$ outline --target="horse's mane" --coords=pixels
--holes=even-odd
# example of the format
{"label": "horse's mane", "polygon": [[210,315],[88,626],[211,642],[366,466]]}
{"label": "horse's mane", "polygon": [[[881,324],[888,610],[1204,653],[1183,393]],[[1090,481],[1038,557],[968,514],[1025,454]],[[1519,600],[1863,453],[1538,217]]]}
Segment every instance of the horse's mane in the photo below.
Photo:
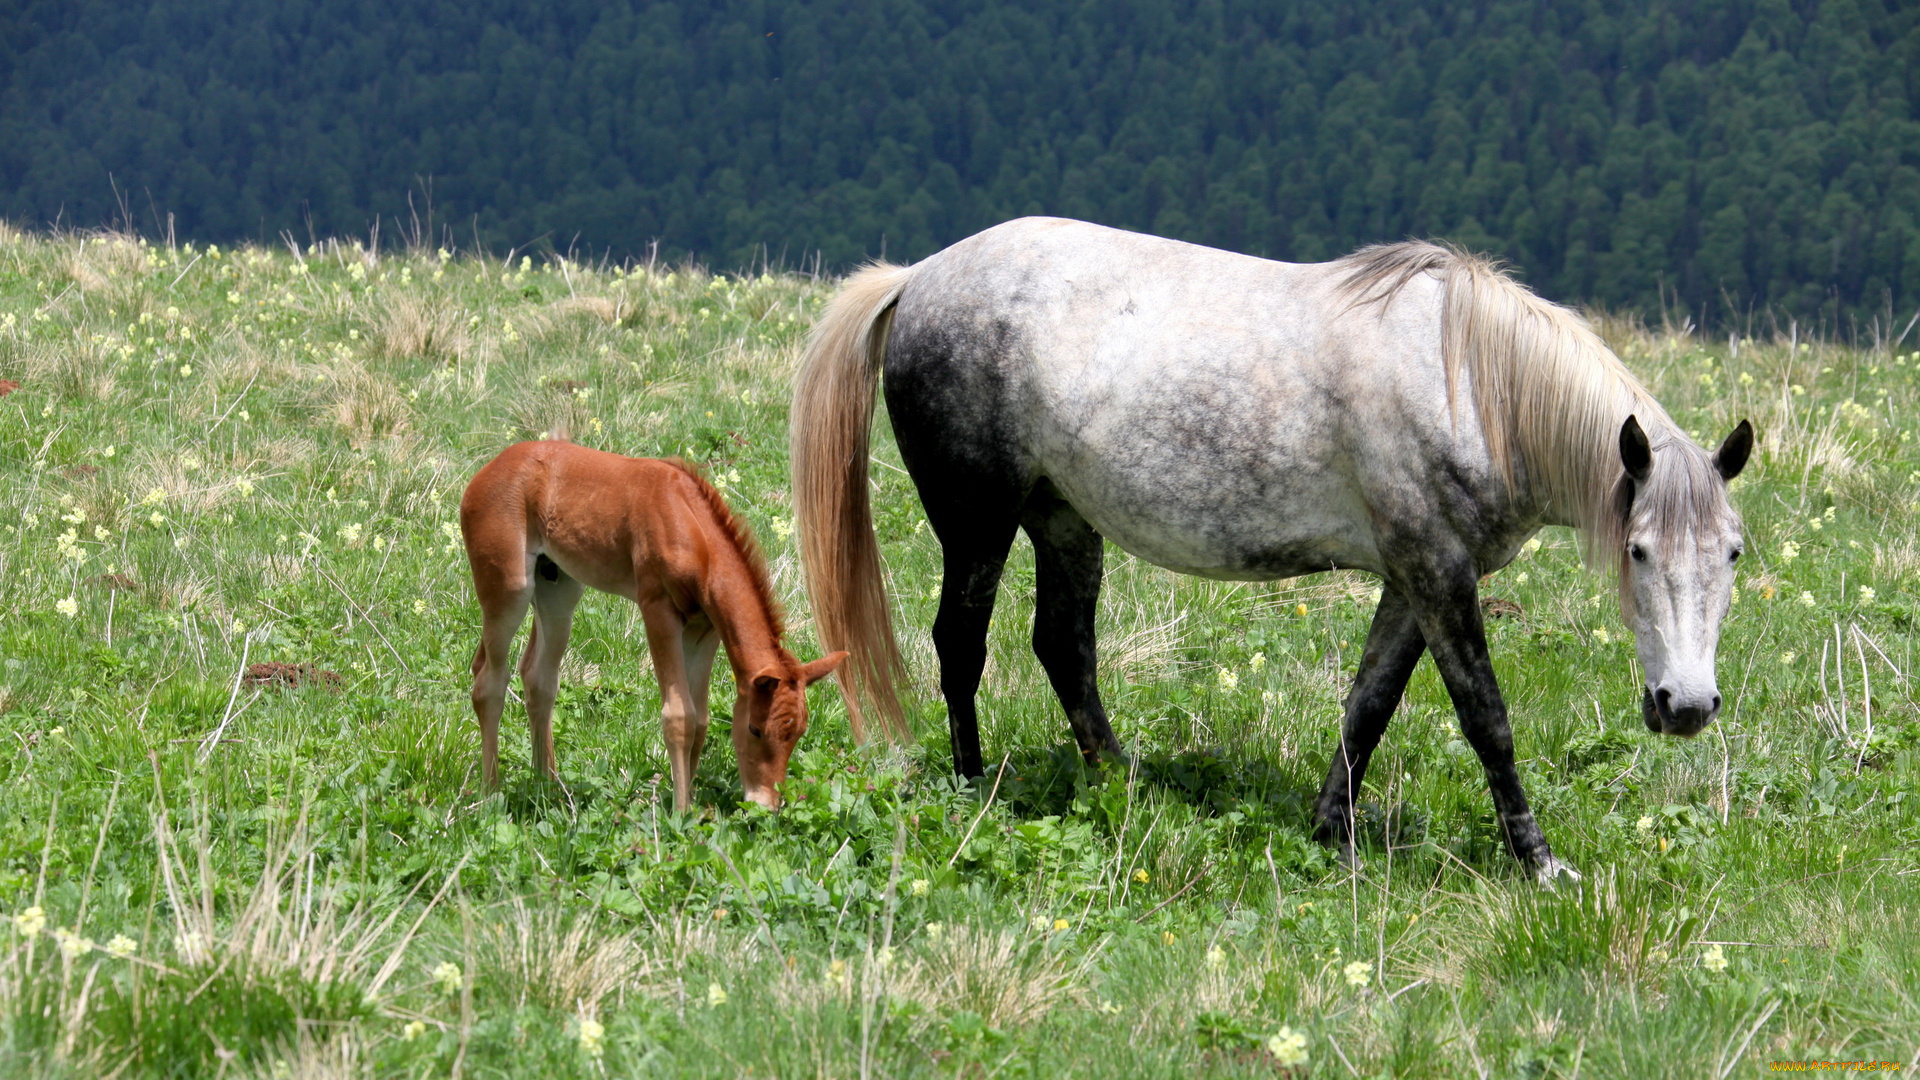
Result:
{"label": "horse's mane", "polygon": [[730,507],[699,465],[677,457],[662,459],[683,472],[694,484],[703,497],[717,524],[745,565],[755,593],[769,622],[774,640],[778,643],[785,635],[784,611],[773,593],[765,558],[750,528]]}
{"label": "horse's mane", "polygon": [[[1511,489],[1516,485],[1516,464],[1549,513],[1584,530],[1589,565],[1604,567],[1623,557],[1628,507],[1653,515],[1660,529],[1713,518],[1723,501],[1710,457],[1688,438],[1578,313],[1543,299],[1510,278],[1497,263],[1455,248],[1412,241],[1364,248],[1336,262],[1346,270],[1342,288],[1356,306],[1386,305],[1417,276],[1431,274],[1443,282],[1442,347],[1450,410],[1459,416],[1455,390],[1465,373],[1491,460]],[[1652,475],[1637,491],[1629,486],[1619,455],[1619,433],[1628,414],[1635,415],[1655,451]]]}

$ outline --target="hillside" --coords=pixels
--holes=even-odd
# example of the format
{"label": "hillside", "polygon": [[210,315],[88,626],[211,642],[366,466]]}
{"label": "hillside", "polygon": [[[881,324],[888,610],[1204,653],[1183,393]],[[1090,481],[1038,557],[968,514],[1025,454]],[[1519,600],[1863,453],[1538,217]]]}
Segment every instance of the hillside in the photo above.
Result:
{"label": "hillside", "polygon": [[562,432],[604,450],[699,459],[761,539],[800,655],[818,656],[800,583],[787,478],[787,406],[798,348],[835,281],[368,248],[352,242],[212,249],[108,235],[29,235],[0,229],[0,1077],[164,1078],[1002,1076],[1742,1077],[1778,1061],[1911,1060],[1920,1012],[1920,717],[1912,695],[1920,506],[1920,349],[1865,351],[1821,341],[1710,341],[1607,321],[1600,329],[1684,428],[1711,439],[1750,416],[1761,440],[1732,494],[1749,536],[1717,656],[1726,712],[1697,740],[1649,736],[1640,720],[1634,646],[1606,580],[1582,567],[1575,535],[1551,528],[1482,586],[1497,604],[1488,630],[1529,798],[1586,886],[1541,890],[1505,852],[1484,780],[1434,669],[1423,660],[1360,793],[1366,873],[1352,875],[1312,841],[1310,816],[1372,612],[1373,578],[1342,572],[1258,585],[1180,577],[1109,548],[1099,614],[1101,687],[1134,767],[1084,770],[1030,643],[1036,567],[1021,541],[1001,586],[980,701],[990,780],[956,785],[929,640],[942,560],[884,419],[876,425],[875,519],[916,697],[909,745],[856,748],[837,696],[821,685],[777,815],[740,803],[723,664],[692,815],[670,809],[659,705],[635,604],[597,593],[581,603],[558,694],[558,786],[532,776],[523,708],[508,704],[501,794],[480,791],[469,672],[479,621],[456,519],[465,480],[510,441]]}
{"label": "hillside", "polygon": [[515,4],[500,0],[73,0],[0,9],[0,214],[23,224],[99,225],[111,220],[204,243],[396,231],[429,216],[437,238],[590,253],[690,255],[720,267],[918,257],[996,221],[1030,212],[1068,215],[1279,258],[1310,260],[1409,235],[1445,237],[1503,256],[1553,298],[1771,329],[1770,317],[1798,317],[1851,333],[1857,320],[1904,321],[1920,301],[1920,8],[1890,0],[1552,3],[1365,0],[1336,6],[1244,0],[1144,0],[1094,5],[1057,0],[911,0],[880,6],[785,0]]}

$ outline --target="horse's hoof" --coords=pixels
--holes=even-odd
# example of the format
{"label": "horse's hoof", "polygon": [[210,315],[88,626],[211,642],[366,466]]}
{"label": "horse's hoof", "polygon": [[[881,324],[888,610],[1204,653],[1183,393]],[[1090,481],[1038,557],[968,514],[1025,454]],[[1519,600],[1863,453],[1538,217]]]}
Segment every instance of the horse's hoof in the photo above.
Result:
{"label": "horse's hoof", "polygon": [[1563,876],[1569,881],[1577,883],[1583,878],[1572,866],[1551,855],[1547,855],[1538,860],[1535,865],[1535,875],[1537,882],[1550,888],[1557,884],[1557,879]]}
{"label": "horse's hoof", "polygon": [[1334,858],[1339,865],[1355,874],[1364,873],[1364,863],[1356,854],[1351,844],[1340,844],[1334,848]]}

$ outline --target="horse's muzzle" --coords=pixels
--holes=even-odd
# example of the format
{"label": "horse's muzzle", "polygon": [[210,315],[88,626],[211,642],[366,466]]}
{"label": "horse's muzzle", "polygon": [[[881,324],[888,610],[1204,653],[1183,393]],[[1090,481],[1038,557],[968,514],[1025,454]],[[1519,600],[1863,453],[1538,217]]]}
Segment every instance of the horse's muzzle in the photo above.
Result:
{"label": "horse's muzzle", "polygon": [[1718,713],[1722,700],[1716,692],[1709,700],[1697,702],[1676,701],[1667,689],[1643,688],[1643,721],[1652,733],[1691,738],[1712,723]]}

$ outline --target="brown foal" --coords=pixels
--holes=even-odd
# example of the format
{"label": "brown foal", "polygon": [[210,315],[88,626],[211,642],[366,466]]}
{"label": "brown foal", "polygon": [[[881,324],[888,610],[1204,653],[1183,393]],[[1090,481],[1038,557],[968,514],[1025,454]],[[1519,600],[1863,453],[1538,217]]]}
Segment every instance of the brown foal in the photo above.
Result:
{"label": "brown foal", "polygon": [[717,648],[724,643],[738,690],[732,732],[745,796],[764,807],[777,807],[793,747],[807,727],[806,686],[832,672],[849,654],[840,651],[803,665],[781,646],[784,629],[756,543],[716,490],[684,461],[628,458],[557,440],[514,444],[479,471],[467,487],[460,506],[461,527],[483,616],[482,639],[473,662],[472,702],[481,728],[483,780],[489,791],[498,787],[498,731],[507,687],[509,648],[530,604],[536,618],[520,665],[536,770],[556,779],[551,720],[561,659],[567,647],[575,607],[587,586],[634,600],[641,610],[662,703],[676,809],[687,810],[708,726],[708,687]]}

